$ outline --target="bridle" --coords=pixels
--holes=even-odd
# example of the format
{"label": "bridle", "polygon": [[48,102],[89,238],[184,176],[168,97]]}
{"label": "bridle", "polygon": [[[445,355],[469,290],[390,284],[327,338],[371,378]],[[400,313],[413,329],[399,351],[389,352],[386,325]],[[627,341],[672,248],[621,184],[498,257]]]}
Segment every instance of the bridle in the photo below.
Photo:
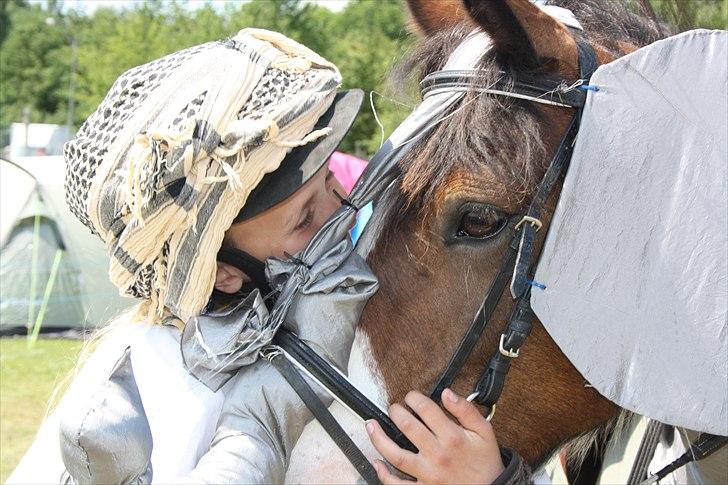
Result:
{"label": "bridle", "polygon": [[[574,33],[579,55],[580,81],[565,89],[564,83],[557,84],[515,81],[509,91],[501,80],[486,88],[470,88],[476,91],[528,100],[538,103],[573,108],[575,112],[528,208],[515,225],[511,226],[513,234],[498,272],[494,278],[476,315],[446,367],[430,393],[431,399],[439,402],[442,391],[450,386],[480,340],[498,305],[509,281],[511,294],[516,302],[505,330],[501,335],[498,350],[494,353],[472,392],[467,399],[487,407],[489,411],[487,419],[492,419],[512,361],[519,356],[519,352],[532,328],[535,317],[530,304],[531,287],[540,285],[533,281],[534,263],[538,256],[535,250],[535,234],[543,225],[540,219],[543,206],[553,191],[558,180],[567,170],[578,130],[581,112],[585,102],[589,79],[598,66],[594,50],[578,33]],[[467,86],[471,86],[478,76],[478,71],[461,71],[457,72],[440,71],[427,75],[421,83],[424,93],[443,87],[447,89],[463,89]]]}

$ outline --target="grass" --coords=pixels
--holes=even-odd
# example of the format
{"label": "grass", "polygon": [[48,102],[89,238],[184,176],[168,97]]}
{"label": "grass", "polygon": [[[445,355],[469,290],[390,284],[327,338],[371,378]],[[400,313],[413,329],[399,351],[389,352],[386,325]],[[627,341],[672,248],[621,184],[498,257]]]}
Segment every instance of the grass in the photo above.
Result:
{"label": "grass", "polygon": [[47,402],[54,388],[72,369],[83,344],[82,341],[62,339],[39,339],[33,349],[28,349],[24,338],[1,338],[0,343],[0,483],[4,483],[31,443],[47,409]]}

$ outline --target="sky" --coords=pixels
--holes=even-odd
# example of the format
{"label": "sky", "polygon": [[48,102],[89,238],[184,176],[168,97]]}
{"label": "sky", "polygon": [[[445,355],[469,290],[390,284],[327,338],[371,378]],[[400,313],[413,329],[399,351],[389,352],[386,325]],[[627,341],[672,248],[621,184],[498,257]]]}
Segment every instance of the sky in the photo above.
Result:
{"label": "sky", "polygon": [[[87,13],[91,13],[97,8],[104,6],[110,6],[114,8],[126,8],[134,6],[134,4],[143,3],[144,0],[65,0],[63,4],[64,10],[71,9],[80,10]],[[226,3],[239,3],[249,1],[246,0],[177,0],[181,3],[185,3],[190,9],[195,9],[210,3],[216,9],[222,9]],[[321,5],[326,7],[333,11],[337,12],[341,10],[345,7],[349,0],[302,0],[306,3],[311,3]],[[30,4],[45,4],[47,0],[30,0]]]}

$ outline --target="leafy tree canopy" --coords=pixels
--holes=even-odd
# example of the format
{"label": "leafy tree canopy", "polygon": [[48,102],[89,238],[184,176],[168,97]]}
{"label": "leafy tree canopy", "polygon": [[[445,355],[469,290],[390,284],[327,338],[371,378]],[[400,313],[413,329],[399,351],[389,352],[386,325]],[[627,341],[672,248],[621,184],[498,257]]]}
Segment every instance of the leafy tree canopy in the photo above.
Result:
{"label": "leafy tree canopy", "polygon": [[[343,75],[345,88],[358,87],[368,92],[384,93],[388,71],[395,60],[401,57],[413,40],[407,35],[405,9],[399,0],[351,0],[341,12],[333,12],[321,6],[294,0],[254,0],[246,2],[229,2],[220,10],[207,5],[191,10],[183,0],[148,0],[125,9],[98,8],[90,15],[62,8],[62,1],[50,0],[45,4],[30,4],[25,0],[0,0],[0,130],[21,119],[23,108],[30,107],[32,122],[65,123],[69,112],[69,94],[73,85],[73,124],[78,127],[100,102],[116,78],[127,69],[189,46],[229,36],[246,27],[257,27],[280,31],[310,47],[339,66]],[[657,16],[686,28],[698,25],[724,29],[728,21],[728,0],[650,0]],[[342,149],[363,156],[371,155],[380,144],[382,134],[371,109],[365,106],[353,129],[344,142]],[[373,102],[386,137],[410,109],[390,99],[373,93]],[[633,0],[644,5],[649,0]]]}

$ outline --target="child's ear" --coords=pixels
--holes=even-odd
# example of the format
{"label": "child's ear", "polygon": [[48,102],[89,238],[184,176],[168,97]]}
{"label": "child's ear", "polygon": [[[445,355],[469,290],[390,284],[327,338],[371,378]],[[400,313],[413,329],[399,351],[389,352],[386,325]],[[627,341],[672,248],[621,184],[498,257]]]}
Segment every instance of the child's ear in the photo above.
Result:
{"label": "child's ear", "polygon": [[229,264],[218,261],[215,284],[215,289],[224,293],[233,294],[239,291],[244,283],[250,281],[246,274],[239,269]]}

